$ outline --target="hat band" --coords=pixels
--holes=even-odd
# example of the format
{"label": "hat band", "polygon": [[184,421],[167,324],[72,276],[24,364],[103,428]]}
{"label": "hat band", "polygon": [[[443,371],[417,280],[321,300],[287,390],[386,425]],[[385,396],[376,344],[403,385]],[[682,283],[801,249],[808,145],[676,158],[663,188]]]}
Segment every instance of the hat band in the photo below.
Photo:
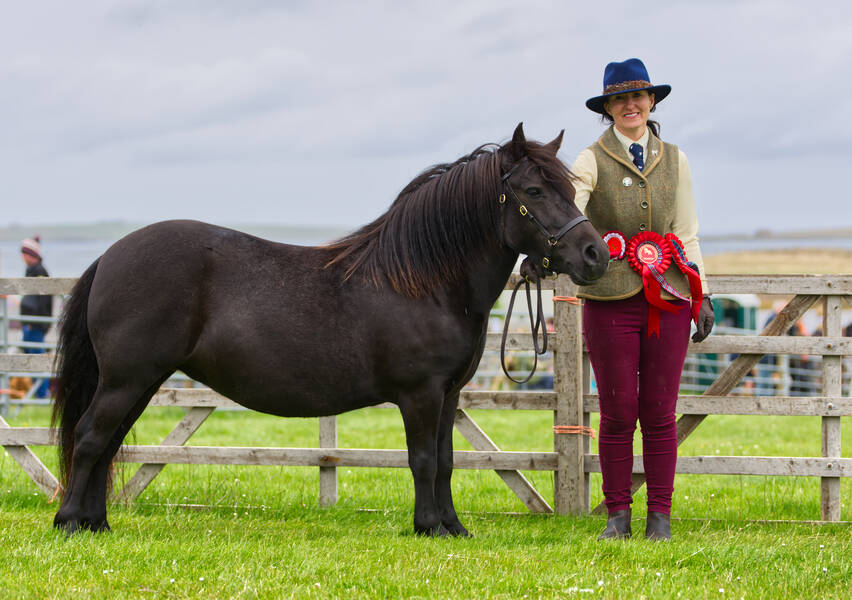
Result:
{"label": "hat band", "polygon": [[622,91],[652,87],[650,82],[642,80],[634,80],[630,81],[625,81],[608,85],[604,88],[603,94],[606,95]]}

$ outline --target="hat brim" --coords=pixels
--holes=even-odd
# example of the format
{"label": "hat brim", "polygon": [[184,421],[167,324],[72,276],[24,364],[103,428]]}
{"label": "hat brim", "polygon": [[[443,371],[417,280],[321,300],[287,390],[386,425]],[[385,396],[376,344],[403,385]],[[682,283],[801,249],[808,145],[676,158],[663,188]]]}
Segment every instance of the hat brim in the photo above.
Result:
{"label": "hat brim", "polygon": [[34,258],[41,260],[42,258],[40,254],[35,250],[31,248],[25,246],[21,247],[21,254],[26,254]]}
{"label": "hat brim", "polygon": [[624,90],[598,96],[591,98],[586,101],[587,108],[599,114],[604,114],[604,106],[606,99],[612,96],[629,93],[635,91],[646,91],[655,95],[655,104],[661,102],[664,98],[668,96],[671,91],[671,86],[666,84],[654,86]]}

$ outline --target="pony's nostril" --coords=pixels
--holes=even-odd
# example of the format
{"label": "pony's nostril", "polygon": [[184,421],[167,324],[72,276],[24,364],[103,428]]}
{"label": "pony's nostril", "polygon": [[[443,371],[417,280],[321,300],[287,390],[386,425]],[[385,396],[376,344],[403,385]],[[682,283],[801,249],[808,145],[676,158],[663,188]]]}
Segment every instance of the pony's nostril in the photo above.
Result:
{"label": "pony's nostril", "polygon": [[595,265],[602,261],[601,260],[602,255],[597,245],[592,243],[588,243],[584,249],[583,254],[586,264],[591,265]]}

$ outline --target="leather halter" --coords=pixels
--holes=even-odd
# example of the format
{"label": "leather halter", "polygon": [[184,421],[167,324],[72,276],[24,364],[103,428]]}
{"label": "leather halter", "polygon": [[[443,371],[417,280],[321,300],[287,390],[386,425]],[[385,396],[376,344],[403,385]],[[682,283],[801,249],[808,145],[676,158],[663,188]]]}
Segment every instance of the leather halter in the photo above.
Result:
{"label": "leather halter", "polygon": [[[544,355],[547,351],[547,331],[543,326],[545,322],[541,292],[541,280],[536,278],[537,304],[536,317],[533,321],[533,313],[529,279],[519,280],[512,292],[509,305],[505,319],[501,342],[500,357],[502,369],[507,378],[519,385],[528,382],[536,372],[538,355]],[[516,295],[522,283],[525,287],[529,317],[534,349],[534,362],[530,372],[524,379],[516,379],[510,374],[505,361],[505,350],[513,307]],[[550,271],[550,259],[554,248],[562,237],[579,224],[589,220],[582,214],[570,221],[554,234],[522,204],[509,183],[509,179],[520,164],[521,160],[500,178],[504,187],[508,189],[509,195],[518,206],[520,214],[528,218],[548,240],[548,252],[541,262],[545,270]],[[500,194],[498,200],[501,205],[501,220],[502,218],[502,207],[506,201],[506,192]],[[538,338],[540,330],[543,338],[543,344],[539,347]]]}
{"label": "leather halter", "polygon": [[[520,161],[501,177],[501,182],[508,191],[509,195],[518,206],[519,212],[534,224],[547,239],[548,245],[548,251],[546,256],[542,258],[542,265],[546,270],[550,271],[551,258],[554,248],[562,237],[579,224],[588,220],[588,218],[581,214],[570,221],[554,234],[537,218],[528,209],[520,200],[509,183],[509,179],[522,161]],[[506,194],[504,191],[498,198],[498,202],[503,206],[506,201]]]}

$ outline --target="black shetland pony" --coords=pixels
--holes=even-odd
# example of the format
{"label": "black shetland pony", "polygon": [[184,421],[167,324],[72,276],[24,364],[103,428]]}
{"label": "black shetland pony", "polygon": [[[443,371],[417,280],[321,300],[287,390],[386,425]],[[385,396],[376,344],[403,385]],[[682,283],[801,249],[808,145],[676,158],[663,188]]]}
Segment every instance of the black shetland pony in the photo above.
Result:
{"label": "black shetland pony", "polygon": [[276,243],[201,222],[171,221],[150,225],[119,240],[86,270],[75,286],[64,313],[59,342],[58,388],[53,420],[60,425],[64,498],[53,525],[70,533],[80,529],[107,530],[106,499],[109,466],[122,441],[161,384],[177,369],[248,408],[280,416],[309,417],[332,415],[388,401],[400,406],[415,489],[414,526],[416,533],[435,535],[469,535],[456,515],[451,494],[452,430],[459,392],[477,368],[483,349],[489,312],[522,252],[537,262],[548,258],[551,271],[567,273],[578,283],[588,283],[604,274],[609,254],[599,235],[574,206],[570,173],[556,157],[563,133],[547,146],[526,140],[519,124],[510,143],[484,146],[451,164],[435,165],[408,184],[385,214],[351,235],[324,247],[302,247]]}

